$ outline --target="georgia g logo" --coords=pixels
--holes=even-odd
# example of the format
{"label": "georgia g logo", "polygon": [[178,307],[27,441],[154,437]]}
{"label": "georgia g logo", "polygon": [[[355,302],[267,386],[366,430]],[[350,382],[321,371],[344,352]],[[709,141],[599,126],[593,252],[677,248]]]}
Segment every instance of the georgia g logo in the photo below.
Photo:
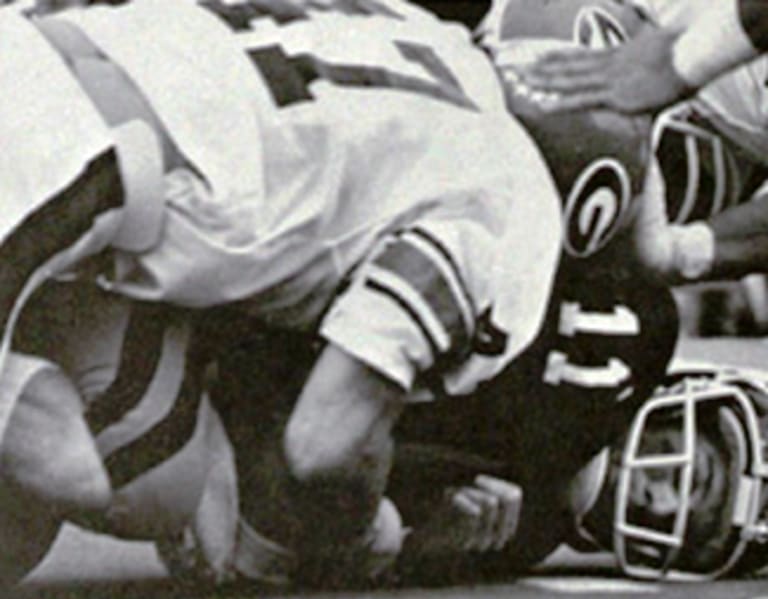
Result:
{"label": "georgia g logo", "polygon": [[602,7],[596,6],[587,6],[579,10],[574,23],[574,41],[579,45],[594,49],[603,49],[617,46],[625,42],[629,38],[623,26],[615,17]]}
{"label": "georgia g logo", "polygon": [[614,158],[601,158],[591,163],[577,178],[565,202],[564,219],[564,248],[569,255],[579,258],[585,258],[597,252],[613,237],[621,225],[631,199],[631,186],[629,176],[624,166]]}

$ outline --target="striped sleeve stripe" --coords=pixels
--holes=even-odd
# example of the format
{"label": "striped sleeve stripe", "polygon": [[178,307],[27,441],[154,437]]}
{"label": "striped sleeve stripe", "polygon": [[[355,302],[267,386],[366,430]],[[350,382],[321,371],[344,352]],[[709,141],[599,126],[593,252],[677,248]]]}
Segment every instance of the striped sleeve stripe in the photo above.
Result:
{"label": "striped sleeve stripe", "polygon": [[422,241],[415,243],[402,237],[386,246],[382,253],[375,257],[367,273],[368,280],[373,280],[397,292],[401,301],[408,304],[408,314],[416,314],[438,352],[434,357],[451,353],[460,352],[469,344],[470,332],[466,311],[461,309],[467,304],[456,296],[456,283],[446,276],[444,267],[437,266],[435,262],[435,252],[431,248],[425,252]]}
{"label": "striped sleeve stripe", "polygon": [[435,358],[451,349],[451,339],[440,320],[436,317],[432,309],[424,300],[420,294],[401,278],[387,270],[383,270],[374,266],[369,269],[365,283],[366,287],[382,293],[395,301],[400,308],[405,312],[423,334]]}
{"label": "striped sleeve stripe", "polygon": [[404,240],[412,244],[428,256],[441,271],[452,292],[468,331],[473,331],[475,326],[475,316],[476,312],[472,298],[453,256],[439,240],[421,227],[416,227],[403,231],[399,236]]}
{"label": "striped sleeve stripe", "polygon": [[387,276],[387,285],[397,287],[409,302],[413,310],[420,314],[421,318],[429,325],[434,322],[434,326],[430,327],[441,353],[449,352],[453,348],[460,347],[466,344],[468,340],[467,330],[454,297],[448,284],[437,267],[419,250],[407,242],[397,242],[388,246],[386,250],[374,259],[374,264],[368,273],[369,277],[381,278]]}
{"label": "striped sleeve stripe", "polygon": [[396,303],[411,319],[421,332],[430,348],[433,356],[439,355],[438,344],[427,326],[421,318],[418,312],[414,311],[410,302],[405,299],[397,290],[382,283],[369,279],[365,283],[366,287],[381,294],[386,296]]}

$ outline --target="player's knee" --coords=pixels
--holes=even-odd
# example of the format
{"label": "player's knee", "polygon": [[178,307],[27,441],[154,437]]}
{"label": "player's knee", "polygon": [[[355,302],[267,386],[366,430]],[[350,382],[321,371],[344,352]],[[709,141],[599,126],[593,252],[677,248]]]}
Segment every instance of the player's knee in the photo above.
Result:
{"label": "player's knee", "polygon": [[95,447],[86,442],[72,444],[71,450],[61,454],[54,464],[49,468],[51,484],[55,491],[51,494],[55,502],[67,511],[82,512],[102,512],[109,506],[112,498],[112,491],[108,474]]}
{"label": "player's knee", "polygon": [[69,512],[104,510],[111,500],[111,489],[107,472],[84,418],[79,396],[69,380],[59,370],[51,369],[38,373],[25,387],[11,415],[0,455],[0,463],[6,479],[37,499]]}
{"label": "player's knee", "polygon": [[80,439],[62,446],[54,443],[43,442],[38,450],[29,451],[27,443],[16,443],[14,438],[8,438],[9,443],[2,464],[4,472],[10,481],[35,498],[65,512],[83,512],[102,511],[108,507],[112,494],[108,476],[94,447],[90,447]]}

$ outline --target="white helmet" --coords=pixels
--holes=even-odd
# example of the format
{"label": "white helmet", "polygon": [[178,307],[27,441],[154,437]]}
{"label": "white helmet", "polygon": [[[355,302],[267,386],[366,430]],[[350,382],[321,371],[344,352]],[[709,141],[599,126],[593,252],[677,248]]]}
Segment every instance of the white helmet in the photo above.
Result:
{"label": "white helmet", "polygon": [[[679,580],[710,580],[738,570],[753,570],[768,562],[764,544],[768,539],[768,466],[765,453],[765,437],[768,430],[768,373],[724,370],[680,377],[678,381],[648,400],[635,415],[622,446],[602,455],[576,485],[582,502],[577,520],[581,538],[614,551],[624,573],[637,578]],[[583,501],[585,484],[596,490],[588,501]]]}

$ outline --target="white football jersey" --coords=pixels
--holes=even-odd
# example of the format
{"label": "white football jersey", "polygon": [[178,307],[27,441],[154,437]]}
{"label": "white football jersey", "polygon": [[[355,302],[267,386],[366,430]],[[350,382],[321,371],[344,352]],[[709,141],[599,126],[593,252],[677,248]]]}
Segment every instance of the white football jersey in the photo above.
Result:
{"label": "white football jersey", "polygon": [[560,202],[544,162],[525,130],[505,112],[502,88],[490,62],[461,26],[442,23],[426,12],[396,0],[355,0],[301,8],[280,1],[254,2],[138,0],[127,5],[69,12],[65,16],[129,75],[145,95],[191,167],[167,174],[165,236],[153,250],[127,258],[131,265],[110,288],[138,298],[201,306],[237,301],[274,325],[320,330],[324,336],[410,390],[421,372],[445,372],[452,392],[467,391],[493,374],[530,342],[540,325],[559,252]]}

